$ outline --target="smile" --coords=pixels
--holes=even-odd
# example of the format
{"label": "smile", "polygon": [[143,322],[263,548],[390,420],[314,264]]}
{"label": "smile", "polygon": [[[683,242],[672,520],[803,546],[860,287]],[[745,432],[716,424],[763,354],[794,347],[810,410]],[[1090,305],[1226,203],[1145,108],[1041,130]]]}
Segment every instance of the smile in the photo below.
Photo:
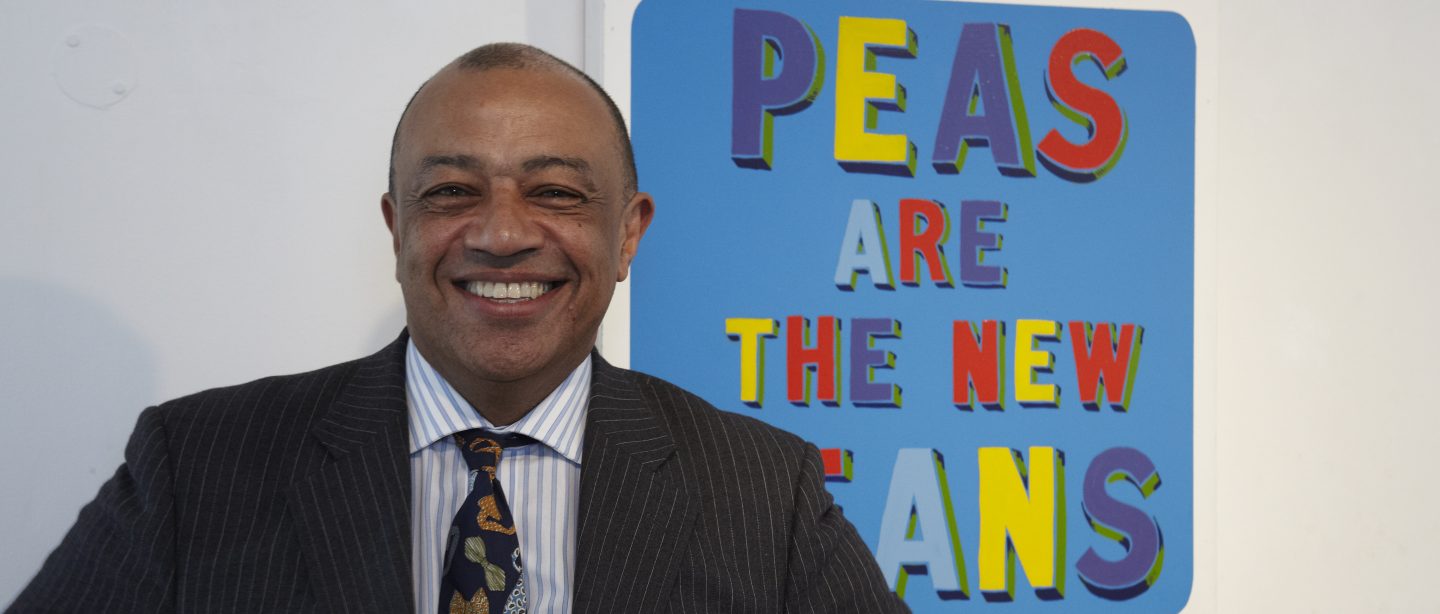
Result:
{"label": "smile", "polygon": [[548,282],[501,282],[471,281],[461,286],[468,292],[477,296],[502,302],[510,303],[528,301],[539,297],[552,289],[555,284]]}

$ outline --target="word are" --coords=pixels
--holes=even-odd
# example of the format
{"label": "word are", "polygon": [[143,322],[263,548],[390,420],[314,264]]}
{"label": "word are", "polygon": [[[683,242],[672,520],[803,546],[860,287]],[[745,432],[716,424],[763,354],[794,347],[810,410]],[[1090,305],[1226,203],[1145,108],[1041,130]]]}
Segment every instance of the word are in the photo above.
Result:
{"label": "word are", "polygon": [[[950,235],[950,219],[946,207],[939,202],[921,199],[902,199],[899,204],[899,226],[900,282],[908,286],[918,286],[922,264],[928,271],[928,278],[936,287],[951,288],[955,285],[945,253]],[[853,291],[860,273],[868,275],[875,288],[891,291],[895,287],[889,249],[880,208],[873,201],[858,199],[852,203],[834,274],[834,283],[840,290]],[[982,200],[965,200],[960,203],[959,257],[961,282],[968,287],[1004,288],[1009,280],[1006,267],[985,264],[987,253],[1000,251],[1004,235],[985,231],[987,222],[1004,222],[1008,217],[1008,206],[998,201]]]}

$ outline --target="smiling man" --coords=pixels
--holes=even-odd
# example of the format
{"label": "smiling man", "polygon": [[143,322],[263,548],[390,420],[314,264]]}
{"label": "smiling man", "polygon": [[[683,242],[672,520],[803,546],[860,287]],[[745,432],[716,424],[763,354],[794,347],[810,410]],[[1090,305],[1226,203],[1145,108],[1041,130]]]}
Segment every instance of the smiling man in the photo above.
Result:
{"label": "smiling man", "polygon": [[[568,73],[554,60],[513,50],[514,67],[492,58],[466,56],[430,80],[417,94],[398,129],[394,151],[395,183],[381,201],[397,255],[396,275],[404,293],[409,329],[419,350],[458,391],[492,421],[507,425],[528,412],[588,356],[617,281],[624,279],[655,208],[648,194],[637,192],[629,155],[604,97],[577,75]],[[470,68],[488,61],[494,68]]]}
{"label": "smiling man", "polygon": [[753,419],[721,411],[670,383],[607,365],[592,349],[615,285],[625,278],[656,208],[650,196],[640,191],[623,120],[608,96],[579,71],[532,47],[501,43],[476,49],[442,69],[418,91],[396,128],[389,190],[380,201],[391,234],[409,325],[397,341],[371,357],[315,371],[199,393],[143,411],[122,465],[19,598],[11,611],[242,612],[886,612],[906,609],[887,588],[871,554],[825,492],[815,447]]}

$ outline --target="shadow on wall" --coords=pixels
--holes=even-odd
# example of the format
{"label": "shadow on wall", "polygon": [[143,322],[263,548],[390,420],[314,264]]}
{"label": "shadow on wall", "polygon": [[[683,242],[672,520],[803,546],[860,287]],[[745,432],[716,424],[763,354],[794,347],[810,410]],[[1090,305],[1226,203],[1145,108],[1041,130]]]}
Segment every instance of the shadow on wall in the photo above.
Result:
{"label": "shadow on wall", "polygon": [[9,603],[39,568],[44,559],[74,521],[80,508],[89,501],[122,461],[123,450],[138,413],[155,402],[156,366],[151,347],[106,305],[68,289],[42,281],[0,278],[0,416],[0,482],[7,490],[0,513],[0,605]]}
{"label": "shadow on wall", "polygon": [[367,339],[369,343],[363,347],[374,348],[368,351],[377,351],[394,341],[406,325],[406,314],[403,302],[397,297],[385,311],[383,317],[378,321]]}

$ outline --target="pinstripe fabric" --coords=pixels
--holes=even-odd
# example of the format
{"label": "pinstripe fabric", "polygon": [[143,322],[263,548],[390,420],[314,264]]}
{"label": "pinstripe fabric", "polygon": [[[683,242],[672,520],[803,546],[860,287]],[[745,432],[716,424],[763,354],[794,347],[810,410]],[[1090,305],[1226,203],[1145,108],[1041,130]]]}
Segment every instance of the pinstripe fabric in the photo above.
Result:
{"label": "pinstripe fabric", "polygon": [[409,402],[409,443],[413,498],[411,502],[413,569],[417,614],[433,614],[437,611],[446,540],[453,517],[468,493],[468,466],[450,436],[473,427],[525,434],[542,443],[505,450],[497,474],[514,519],[521,548],[527,596],[531,612],[566,612],[570,610],[580,469],[581,443],[591,377],[591,360],[587,357],[561,385],[521,420],[497,430],[439,375],[411,342],[407,351],[407,390]]}
{"label": "pinstripe fabric", "polygon": [[[178,399],[144,411],[126,450],[126,462],[103,488],[8,612],[416,612],[412,586],[409,453],[404,365],[405,335],[372,357],[304,374],[271,378]],[[721,411],[661,380],[611,367],[595,356],[583,439],[574,569],[573,612],[891,612],[907,610],[887,589],[870,552],[824,490],[818,451],[799,439],[745,416]]]}
{"label": "pinstripe fabric", "polygon": [[234,387],[211,390],[152,407],[142,413],[125,453],[126,461],[80,514],[75,524],[9,612],[400,612],[412,610],[411,592],[402,340],[371,357],[310,373],[264,379]]}
{"label": "pinstripe fabric", "polygon": [[909,609],[888,590],[871,553],[823,488],[823,471],[817,449],[798,438],[746,416],[722,411],[663,380],[615,368],[597,359],[584,450],[586,465],[582,473],[575,611],[707,613],[764,612],[901,612]]}

